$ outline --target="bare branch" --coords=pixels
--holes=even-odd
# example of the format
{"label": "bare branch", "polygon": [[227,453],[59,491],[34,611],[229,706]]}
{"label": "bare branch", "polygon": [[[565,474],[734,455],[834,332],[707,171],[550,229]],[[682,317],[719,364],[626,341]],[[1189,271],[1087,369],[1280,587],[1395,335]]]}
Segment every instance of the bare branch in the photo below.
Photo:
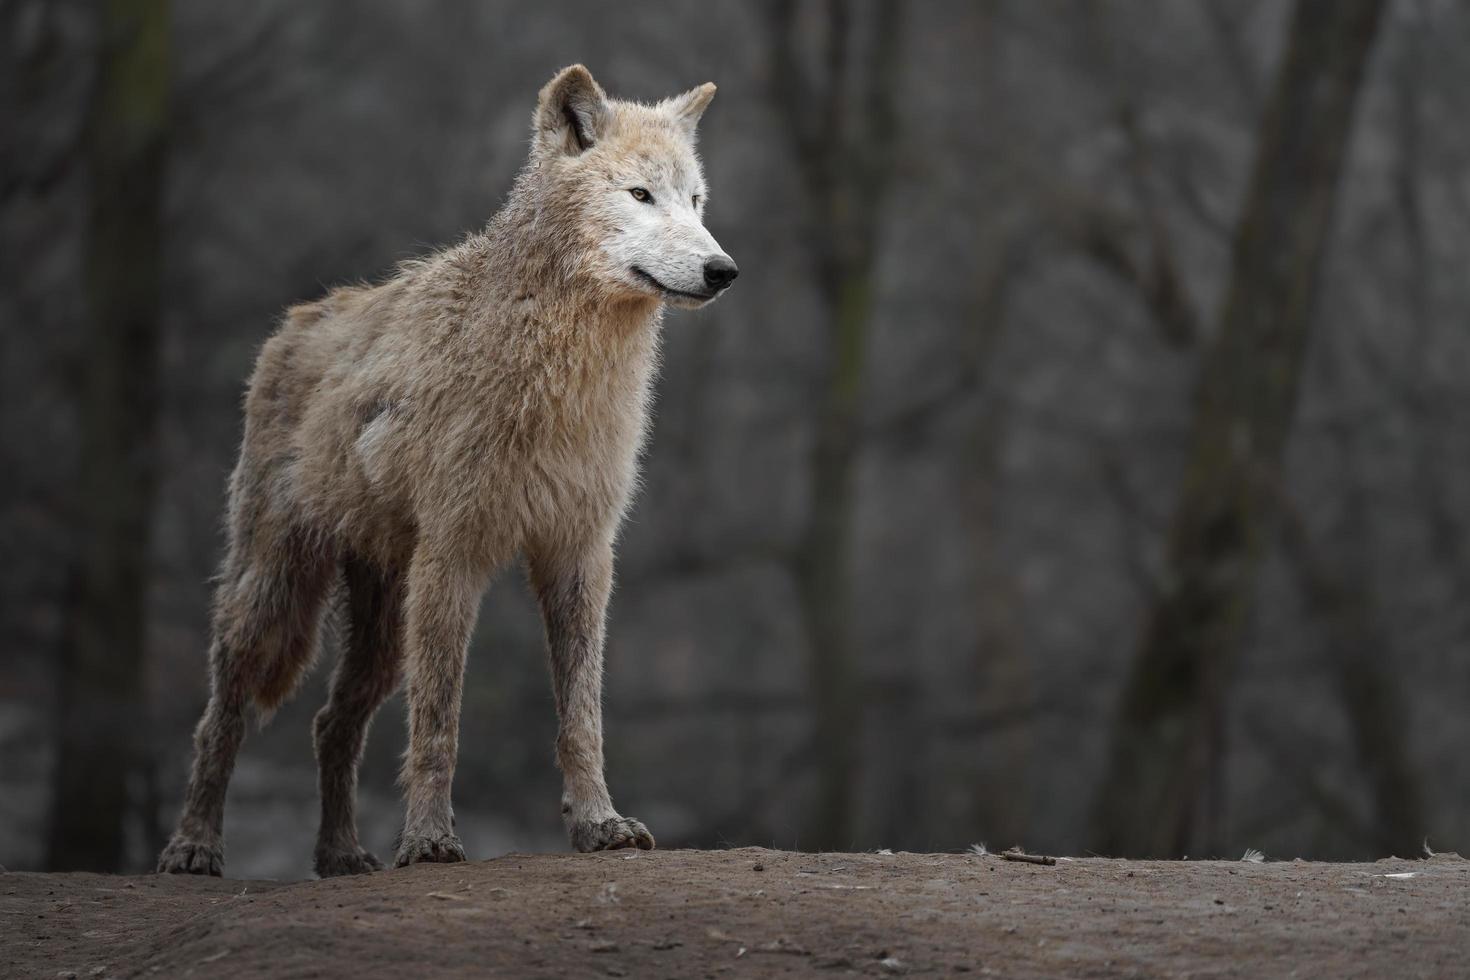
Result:
{"label": "bare branch", "polygon": [[1259,118],[1263,102],[1262,85],[1258,70],[1249,53],[1250,47],[1244,36],[1243,24],[1254,14],[1255,4],[1243,4],[1235,0],[1206,0],[1204,10],[1213,32],[1213,38],[1227,72],[1234,82],[1234,92],[1247,118],[1253,121]]}
{"label": "bare branch", "polygon": [[1139,211],[1148,247],[1148,259],[1137,263],[1121,240],[1111,239],[1102,226],[1091,225],[1084,243],[1093,257],[1137,290],[1153,316],[1167,345],[1178,348],[1192,346],[1197,335],[1199,319],[1173,258],[1177,250],[1154,189],[1156,168],[1152,149],[1143,130],[1137,98],[1123,74],[1118,70],[1108,37],[1101,24],[1097,7],[1089,4],[1083,22],[1102,84],[1112,91],[1113,115],[1127,146],[1127,172],[1130,189]]}

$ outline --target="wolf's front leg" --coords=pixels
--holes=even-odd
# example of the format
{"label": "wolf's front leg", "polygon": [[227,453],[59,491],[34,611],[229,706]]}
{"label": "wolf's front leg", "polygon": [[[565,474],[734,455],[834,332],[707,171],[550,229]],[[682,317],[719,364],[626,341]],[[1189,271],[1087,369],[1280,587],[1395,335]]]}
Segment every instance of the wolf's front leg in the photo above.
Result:
{"label": "wolf's front leg", "polygon": [[475,618],[483,579],[458,563],[446,559],[432,548],[420,544],[409,571],[406,604],[406,659],[409,714],[409,744],[400,778],[406,794],[405,823],[396,856],[397,867],[419,862],[452,862],[465,860],[463,848],[454,831],[450,789],[455,768],[466,650]]}
{"label": "wolf's front leg", "polygon": [[559,719],[557,754],[564,781],[562,812],[573,845],[579,852],[633,847],[653,849],[654,839],[642,822],[621,816],[614,810],[604,777],[601,698],[605,614],[612,583],[613,557],[611,539],[600,539],[590,545],[568,549],[542,549],[529,557],[531,579],[539,601],[547,633],[555,700]]}

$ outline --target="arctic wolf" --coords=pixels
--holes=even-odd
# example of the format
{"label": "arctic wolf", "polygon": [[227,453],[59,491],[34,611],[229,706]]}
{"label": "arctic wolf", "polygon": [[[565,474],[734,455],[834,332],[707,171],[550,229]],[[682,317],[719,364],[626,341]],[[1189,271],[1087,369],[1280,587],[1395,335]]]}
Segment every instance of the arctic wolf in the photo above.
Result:
{"label": "arctic wolf", "polygon": [[383,865],[358,843],[355,814],[357,768],[370,718],[406,676],[410,739],[401,774],[407,807],[395,864],[464,860],[450,805],[466,648],[484,585],[494,569],[522,555],[544,617],[559,726],[556,754],[565,781],[560,811],[577,850],[655,846],[646,826],[615,811],[604,778],[600,697],[605,610],[613,577],[614,541],[635,481],[664,306],[702,307],[732,283],[738,269],[701,223],[707,191],[695,151],[695,127],[716,89],[711,83],[651,106],[611,100],[583,66],[561,70],[539,93],[530,156],[506,204],[482,232],[428,259],[408,264],[380,286],[339,288],[315,303],[294,307],[260,354],[247,394],[243,444],[229,490],[229,542],[214,606],[210,699],[195,736],[195,757],[181,821],[158,861],[159,871],[220,875],[223,864],[222,813],[226,789],[252,704],[265,715],[289,696],[315,653],[324,607],[336,604],[347,627],[328,702],[313,723],[322,809],[314,866],[320,876],[372,871]]}

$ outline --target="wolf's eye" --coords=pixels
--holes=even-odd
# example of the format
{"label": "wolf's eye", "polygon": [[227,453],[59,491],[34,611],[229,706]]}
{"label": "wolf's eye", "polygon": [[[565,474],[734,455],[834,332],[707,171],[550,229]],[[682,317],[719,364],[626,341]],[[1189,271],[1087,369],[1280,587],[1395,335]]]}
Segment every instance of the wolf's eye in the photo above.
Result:
{"label": "wolf's eye", "polygon": [[701,200],[701,196],[696,194],[691,197],[691,202],[693,207],[698,208],[700,204]]}
{"label": "wolf's eye", "polygon": [[652,203],[652,197],[648,190],[641,187],[637,187],[630,189],[631,195],[638,201],[644,203]]}

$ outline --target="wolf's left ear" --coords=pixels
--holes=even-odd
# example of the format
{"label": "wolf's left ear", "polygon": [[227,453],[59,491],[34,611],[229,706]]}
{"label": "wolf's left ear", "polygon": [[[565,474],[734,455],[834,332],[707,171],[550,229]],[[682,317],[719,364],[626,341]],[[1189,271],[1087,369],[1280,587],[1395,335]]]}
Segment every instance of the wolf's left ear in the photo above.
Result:
{"label": "wolf's left ear", "polygon": [[692,137],[703,114],[716,92],[715,83],[706,83],[680,95],[666,100],[661,107]]}
{"label": "wolf's left ear", "polygon": [[603,135],[610,113],[606,94],[583,65],[576,64],[561,70],[540,92],[535,119],[535,126],[538,142],[545,142],[571,155],[577,155],[591,148]]}

